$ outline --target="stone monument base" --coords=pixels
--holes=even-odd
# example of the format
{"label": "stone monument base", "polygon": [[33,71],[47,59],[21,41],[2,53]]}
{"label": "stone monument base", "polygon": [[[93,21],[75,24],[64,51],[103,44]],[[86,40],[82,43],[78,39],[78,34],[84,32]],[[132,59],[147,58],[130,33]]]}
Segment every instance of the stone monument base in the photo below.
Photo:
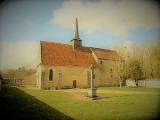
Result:
{"label": "stone monument base", "polygon": [[88,97],[92,97],[91,98],[97,97],[96,92],[97,89],[95,88],[91,88],[93,89],[89,88],[88,91]]}

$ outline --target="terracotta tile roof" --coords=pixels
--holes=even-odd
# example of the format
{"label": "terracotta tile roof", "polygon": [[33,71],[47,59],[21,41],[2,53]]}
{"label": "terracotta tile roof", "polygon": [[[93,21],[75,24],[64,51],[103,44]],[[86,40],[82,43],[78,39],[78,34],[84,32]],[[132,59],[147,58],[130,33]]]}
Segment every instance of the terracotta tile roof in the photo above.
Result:
{"label": "terracotta tile roof", "polygon": [[105,49],[95,48],[91,48],[91,49],[94,53],[99,59],[112,60],[119,60],[119,56],[117,52],[112,50]]}
{"label": "terracotta tile roof", "polygon": [[93,64],[98,67],[98,66],[95,61],[94,58],[91,53],[93,52],[99,59],[112,60],[119,60],[119,56],[116,51],[104,49],[98,48],[88,47],[84,47],[80,49],[73,49],[71,45],[64,44],[52,42],[41,41],[41,56],[42,64],[45,65],[62,66],[72,66],[87,67],[87,68],[91,65],[89,64]]}
{"label": "terracotta tile roof", "polygon": [[89,52],[81,50],[77,50],[73,49],[71,45],[57,43],[51,42],[41,41],[41,56],[42,64],[45,65],[62,66],[76,66],[85,67],[89,67],[91,63],[96,65],[96,63],[93,57],[92,58],[91,52]]}

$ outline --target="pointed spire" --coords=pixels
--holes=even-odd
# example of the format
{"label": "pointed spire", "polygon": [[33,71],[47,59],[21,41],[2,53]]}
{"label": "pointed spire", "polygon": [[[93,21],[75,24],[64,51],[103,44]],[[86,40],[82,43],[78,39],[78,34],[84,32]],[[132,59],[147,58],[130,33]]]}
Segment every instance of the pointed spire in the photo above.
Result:
{"label": "pointed spire", "polygon": [[81,38],[79,38],[78,25],[78,21],[76,16],[76,23],[75,30],[74,39],[80,40],[79,39]]}
{"label": "pointed spire", "polygon": [[76,16],[76,23],[74,35],[73,39],[70,41],[72,46],[73,46],[74,50],[76,48],[81,48],[82,46],[82,41],[79,37],[78,26],[78,21]]}

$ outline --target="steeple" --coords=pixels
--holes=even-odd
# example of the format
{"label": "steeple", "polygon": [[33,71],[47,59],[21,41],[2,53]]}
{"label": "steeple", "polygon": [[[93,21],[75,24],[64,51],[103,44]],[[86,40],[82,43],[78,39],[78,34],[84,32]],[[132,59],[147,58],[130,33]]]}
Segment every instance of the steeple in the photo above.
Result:
{"label": "steeple", "polygon": [[76,23],[75,30],[74,39],[80,40],[79,39],[81,38],[79,38],[78,25],[78,21],[76,16]]}
{"label": "steeple", "polygon": [[74,36],[72,40],[71,39],[71,44],[75,50],[75,48],[78,48],[82,47],[82,41],[79,36],[78,25],[78,20],[76,16],[76,22]]}

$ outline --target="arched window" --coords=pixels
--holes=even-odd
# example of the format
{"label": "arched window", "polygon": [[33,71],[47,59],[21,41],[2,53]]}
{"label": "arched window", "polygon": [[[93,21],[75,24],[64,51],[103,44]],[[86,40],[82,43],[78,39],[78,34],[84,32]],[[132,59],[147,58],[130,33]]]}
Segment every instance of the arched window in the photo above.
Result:
{"label": "arched window", "polygon": [[49,80],[52,81],[53,79],[53,70],[51,68],[49,71]]}

